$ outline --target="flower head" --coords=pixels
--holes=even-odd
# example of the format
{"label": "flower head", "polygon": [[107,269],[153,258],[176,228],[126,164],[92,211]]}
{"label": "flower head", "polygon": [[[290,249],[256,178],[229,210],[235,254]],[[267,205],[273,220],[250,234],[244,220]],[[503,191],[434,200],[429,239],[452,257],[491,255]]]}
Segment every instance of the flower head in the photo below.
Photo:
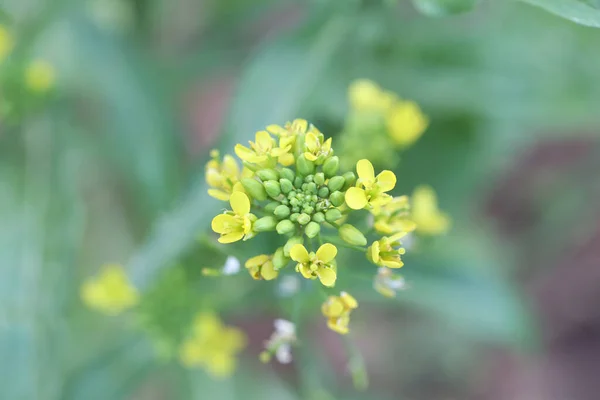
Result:
{"label": "flower head", "polygon": [[55,79],[55,71],[53,66],[45,60],[35,60],[26,68],[25,75],[25,82],[27,87],[33,92],[42,93],[47,91],[54,85]]}
{"label": "flower head", "polygon": [[262,279],[266,280],[270,280],[275,279],[278,275],[278,271],[274,267],[272,259],[273,259],[273,256],[265,255],[264,254],[253,257],[246,261],[245,266],[248,270],[253,279],[258,280]]}
{"label": "flower head", "polygon": [[127,276],[122,266],[115,264],[110,264],[103,267],[101,273],[95,279],[90,279],[84,283],[81,289],[81,298],[88,307],[95,309],[109,315],[116,315],[138,304],[139,300],[139,294],[136,288],[131,285],[128,281]]}
{"label": "flower head", "polygon": [[384,113],[388,111],[397,99],[396,94],[382,90],[381,87],[371,80],[364,79],[360,79],[353,82],[349,87],[348,92],[348,96],[351,108],[355,111],[360,112],[371,112]]}
{"label": "flower head", "polygon": [[418,105],[411,101],[399,101],[392,107],[386,117],[386,122],[389,134],[398,147],[407,147],[411,145],[419,139],[426,129],[429,123],[427,118],[422,112]]}
{"label": "flower head", "polygon": [[395,268],[401,268],[404,264],[401,259],[401,255],[405,254],[405,249],[401,245],[399,239],[406,234],[402,232],[390,237],[384,237],[372,243],[367,250],[367,258],[373,263],[382,267]]}
{"label": "flower head", "polygon": [[13,47],[13,38],[10,32],[2,25],[0,25],[0,62],[2,62],[9,54]]}
{"label": "flower head", "polygon": [[235,370],[236,364],[236,355],[246,346],[246,338],[242,331],[232,327],[224,326],[220,319],[214,313],[200,313],[196,318],[193,324],[191,336],[181,344],[179,353],[181,362],[188,367],[203,367],[213,376],[219,378],[227,377]]}
{"label": "flower head", "polygon": [[308,122],[304,119],[296,119],[291,122],[287,122],[283,127],[279,125],[273,124],[266,127],[266,130],[271,133],[280,137],[291,137],[295,138],[297,135],[306,134],[309,126]]}
{"label": "flower head", "polygon": [[323,134],[319,130],[312,126],[311,129],[306,135],[305,140],[305,150],[304,155],[306,159],[313,162],[317,165],[321,164],[329,157],[334,154],[331,147],[332,138],[325,140]]}
{"label": "flower head", "polygon": [[402,232],[411,232],[415,230],[416,226],[415,222],[410,219],[410,206],[408,196],[398,196],[400,197],[395,197],[388,203],[378,207],[374,207],[371,211],[374,216],[374,227],[377,232],[384,235],[391,235]]}
{"label": "flower head", "polygon": [[250,147],[245,147],[238,143],[235,147],[235,152],[238,157],[244,161],[264,167],[271,167],[275,165],[277,161],[277,158],[289,152],[292,146],[289,140],[282,139],[283,147],[279,147],[276,140],[266,131],[258,131],[255,136],[255,142],[249,141]]}
{"label": "flower head", "polygon": [[325,243],[315,252],[308,252],[306,248],[301,244],[297,244],[292,247],[290,251],[290,255],[293,260],[297,262],[296,270],[302,274],[306,279],[314,279],[319,278],[322,284],[329,287],[334,286],[337,276],[337,268],[335,262],[335,257],[337,254],[337,248],[329,243]]}
{"label": "flower head", "polygon": [[450,227],[451,222],[449,216],[439,210],[437,203],[437,197],[435,191],[431,187],[422,185],[416,188],[413,193],[412,200],[413,205],[412,210],[411,217],[417,225],[416,231],[420,234],[427,235],[438,235],[447,232]]}
{"label": "flower head", "polygon": [[230,155],[224,155],[222,162],[219,158],[219,151],[214,149],[211,153],[212,159],[206,164],[205,171],[206,183],[213,188],[208,190],[209,195],[219,200],[228,201],[231,195],[235,191],[245,192],[240,182],[241,178],[251,175],[251,171],[245,168],[241,171],[235,159]]}
{"label": "flower head", "polygon": [[401,275],[393,273],[391,269],[383,267],[378,269],[378,272],[374,279],[373,286],[376,291],[386,297],[391,298],[396,297],[397,291],[406,289],[406,281]]}
{"label": "flower head", "polygon": [[256,216],[250,213],[250,201],[247,195],[241,192],[234,192],[230,197],[230,204],[233,211],[226,211],[222,214],[216,216],[212,221],[212,227],[213,231],[220,234],[219,242],[224,243],[229,243],[237,241],[243,238],[245,240],[252,238],[255,234],[252,229],[253,222],[257,220]]}
{"label": "flower head", "polygon": [[362,209],[368,206],[370,208],[383,205],[392,200],[392,197],[385,192],[391,191],[395,187],[396,181],[396,175],[391,171],[385,170],[375,176],[373,166],[370,161],[366,159],[358,160],[356,168],[359,179],[356,181],[356,187],[351,187],[346,191],[345,198],[347,205],[351,208],[357,210]]}
{"label": "flower head", "polygon": [[354,297],[347,293],[342,291],[339,296],[329,296],[325,303],[323,303],[321,310],[323,315],[327,318],[327,324],[330,329],[341,334],[347,334],[349,330],[348,326],[350,318],[350,312],[358,307],[358,303]]}

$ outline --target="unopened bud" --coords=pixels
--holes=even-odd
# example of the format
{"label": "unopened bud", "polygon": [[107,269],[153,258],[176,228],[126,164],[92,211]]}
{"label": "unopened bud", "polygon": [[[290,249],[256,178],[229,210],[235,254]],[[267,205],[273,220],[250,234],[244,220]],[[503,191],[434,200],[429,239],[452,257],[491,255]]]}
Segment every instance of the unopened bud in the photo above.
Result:
{"label": "unopened bud", "polygon": [[351,171],[344,173],[344,175],[343,176],[345,180],[345,184],[343,188],[345,190],[346,190],[350,187],[354,186],[354,185],[356,182],[356,175],[352,172]]}
{"label": "unopened bud", "polygon": [[340,176],[336,176],[334,177],[333,177],[329,180],[328,185],[330,191],[333,192],[340,190],[344,185],[345,181],[344,177]]}
{"label": "unopened bud", "polygon": [[247,193],[254,199],[259,201],[263,201],[267,199],[267,194],[264,187],[257,180],[250,178],[242,178],[241,183]]}
{"label": "unopened bud", "polygon": [[305,233],[307,237],[312,238],[313,238],[319,234],[320,230],[320,226],[317,222],[311,221],[312,222],[308,223],[305,229]]}
{"label": "unopened bud", "polygon": [[323,172],[319,172],[314,175],[314,182],[318,185],[323,185],[325,180],[325,176]]}
{"label": "unopened bud", "polygon": [[317,187],[315,183],[313,182],[311,182],[307,184],[307,191],[313,194],[316,194],[317,192]]}
{"label": "unopened bud", "polygon": [[279,247],[275,252],[272,259],[273,265],[275,270],[278,270],[286,266],[290,260],[291,259],[285,256],[283,247]]}
{"label": "unopened bud", "polygon": [[279,180],[281,191],[285,194],[286,194],[290,193],[293,189],[294,188],[292,182],[286,178],[283,178]]}
{"label": "unopened bud", "polygon": [[273,213],[277,218],[282,219],[287,218],[290,214],[290,208],[285,205],[281,205],[277,206],[273,212]]}
{"label": "unopened bud", "polygon": [[349,224],[345,224],[340,227],[339,232],[339,236],[346,242],[353,245],[360,246],[365,246],[367,243],[367,239],[358,229],[353,226]]}
{"label": "unopened bud", "polygon": [[338,220],[342,217],[342,213],[336,208],[332,209],[331,209],[326,212],[325,215],[326,220],[330,222],[334,222]]}
{"label": "unopened bud", "polygon": [[272,169],[261,169],[256,172],[256,174],[264,183],[264,181],[273,180],[277,180],[279,179],[279,175],[276,170]]}
{"label": "unopened bud", "polygon": [[276,229],[278,233],[283,235],[284,234],[290,233],[294,231],[295,227],[294,223],[291,221],[286,219],[281,221],[276,225]]}
{"label": "unopened bud", "polygon": [[265,206],[265,212],[269,213],[273,213],[274,211],[280,204],[279,202],[274,201],[269,203]]}
{"label": "unopened bud", "polygon": [[300,177],[296,177],[293,182],[295,187],[298,188],[300,188],[303,183],[303,179]]}
{"label": "unopened bud", "polygon": [[329,198],[332,204],[337,207],[342,205],[345,201],[345,197],[343,193],[339,191],[334,191],[329,197]]}
{"label": "unopened bud", "polygon": [[302,238],[304,237],[299,237],[295,236],[297,237],[292,237],[288,240],[284,246],[283,250],[286,257],[289,257],[289,254],[292,247],[297,244],[303,244],[304,239]]}
{"label": "unopened bud", "polygon": [[333,156],[326,160],[323,165],[322,169],[324,174],[328,177],[330,177],[334,176],[337,172],[339,168],[339,159],[337,156]]}
{"label": "unopened bud", "polygon": [[263,184],[267,194],[271,197],[274,198],[278,197],[281,193],[281,189],[280,185],[277,181],[271,180],[269,180]]}
{"label": "unopened bud", "polygon": [[309,175],[304,178],[304,182],[307,183],[313,182],[314,178],[314,176],[313,175]]}
{"label": "unopened bud", "polygon": [[315,167],[314,163],[311,161],[307,160],[304,156],[304,155],[299,156],[296,161],[296,166],[297,170],[301,175],[306,176],[314,173]]}
{"label": "unopened bud", "polygon": [[277,224],[277,221],[275,217],[271,216],[267,216],[261,218],[254,222],[253,227],[253,229],[257,232],[261,232],[270,231],[274,229]]}
{"label": "unopened bud", "polygon": [[298,207],[294,207],[292,210],[293,212],[290,216],[290,220],[293,222],[297,222],[298,216],[300,215],[298,211],[299,211],[299,209]]}
{"label": "unopened bud", "polygon": [[306,225],[310,220],[310,216],[309,215],[305,213],[301,213],[298,217],[297,222],[302,225]]}
{"label": "unopened bud", "polygon": [[282,168],[279,173],[281,178],[283,179],[287,179],[292,182],[295,178],[295,174],[294,173],[291,169],[287,168]]}
{"label": "unopened bud", "polygon": [[322,212],[318,212],[314,214],[313,213],[312,220],[318,223],[324,222],[325,220],[325,216]]}

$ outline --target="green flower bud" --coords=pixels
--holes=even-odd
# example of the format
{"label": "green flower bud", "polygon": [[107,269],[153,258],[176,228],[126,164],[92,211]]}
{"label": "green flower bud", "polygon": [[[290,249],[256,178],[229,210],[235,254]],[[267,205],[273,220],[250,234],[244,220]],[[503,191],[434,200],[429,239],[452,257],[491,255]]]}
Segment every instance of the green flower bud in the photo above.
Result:
{"label": "green flower bud", "polygon": [[318,185],[323,185],[325,180],[325,176],[323,172],[319,172],[314,175],[314,182]]}
{"label": "green flower bud", "polygon": [[324,186],[325,187],[321,187],[318,192],[318,196],[321,198],[328,198],[329,196],[330,191],[329,191],[328,187]]}
{"label": "green flower bud", "polygon": [[281,188],[279,183],[278,182],[273,180],[271,180],[264,182],[264,184],[263,184],[267,194],[271,197],[274,198],[278,197],[281,193]]}
{"label": "green flower bud", "polygon": [[256,174],[262,181],[277,180],[279,179],[279,175],[277,171],[273,169],[262,169],[258,171],[257,170]]}
{"label": "green flower bud", "polygon": [[303,183],[303,179],[300,177],[296,177],[293,182],[295,187],[298,188],[300,188]]}
{"label": "green flower bud", "polygon": [[274,211],[280,204],[280,203],[275,201],[268,203],[265,207],[265,211],[268,213],[273,213]]}
{"label": "green flower bud", "polygon": [[318,223],[324,222],[325,220],[325,216],[322,212],[318,212],[314,214],[313,213],[312,220]]}
{"label": "green flower bud", "polygon": [[288,198],[290,199],[296,197],[297,193],[296,191],[290,191],[292,192],[288,193]]}
{"label": "green flower bud", "polygon": [[307,183],[303,183],[301,187],[302,190],[305,191],[307,190],[308,185]]}
{"label": "green flower bud", "polygon": [[307,188],[306,190],[311,193],[316,194],[317,192],[317,187],[315,183],[313,182],[311,182],[307,184]]}
{"label": "green flower bud", "polygon": [[280,204],[287,205],[289,205],[289,200],[286,198],[284,198],[280,200]]}
{"label": "green flower bud", "polygon": [[277,224],[277,221],[275,217],[271,216],[267,216],[261,218],[254,222],[253,227],[253,229],[257,232],[261,232],[270,231],[274,229]]}
{"label": "green flower bud", "polygon": [[276,217],[280,219],[282,219],[286,218],[291,214],[290,209],[288,206],[284,205],[280,205],[275,208],[273,212]]}
{"label": "green flower bud", "polygon": [[298,213],[299,209],[296,207],[291,211],[295,211],[290,215],[290,220],[294,222],[296,222],[300,214]]}
{"label": "green flower bud", "polygon": [[286,243],[284,246],[283,251],[285,256],[288,257],[291,249],[294,245],[299,244],[303,244],[304,240],[304,238],[295,236],[296,237],[291,237]]}
{"label": "green flower bud", "polygon": [[304,194],[305,193],[298,193],[296,196],[296,197],[299,201],[303,201],[305,197]]}
{"label": "green flower bud", "polygon": [[294,207],[296,207],[300,204],[300,200],[294,197],[290,200],[289,201],[290,205]]}
{"label": "green flower bud", "polygon": [[293,232],[295,228],[295,224],[291,221],[286,219],[281,221],[276,225],[276,229],[279,234],[285,234]]}
{"label": "green flower bud", "polygon": [[297,158],[296,163],[296,168],[299,173],[304,176],[306,176],[314,173],[315,167],[314,163],[311,161],[307,160],[304,156],[305,155],[302,155]]}
{"label": "green flower bud", "polygon": [[356,182],[356,175],[352,172],[346,172],[343,176],[345,180],[345,184],[343,188],[345,190],[349,189],[348,188],[353,186]]}
{"label": "green flower bud", "polygon": [[328,183],[328,186],[331,192],[334,192],[340,190],[344,185],[345,181],[344,177],[340,176],[335,176],[330,179]]}
{"label": "green flower bud", "polygon": [[299,206],[296,206],[292,207],[292,212],[294,213],[298,213],[300,211],[300,207]]}
{"label": "green flower bud", "polygon": [[288,168],[282,168],[279,173],[281,178],[289,180],[291,182],[293,182],[296,176],[292,170]]}
{"label": "green flower bud", "polygon": [[339,191],[334,191],[329,197],[329,198],[332,204],[337,207],[341,206],[344,203],[345,199],[345,194]]}
{"label": "green flower bud", "polygon": [[311,201],[314,203],[316,203],[319,199],[317,195],[315,194],[314,193],[311,197]]}
{"label": "green flower bud", "polygon": [[346,242],[353,245],[360,246],[365,246],[367,243],[367,239],[358,229],[353,226],[349,224],[345,224],[340,227],[339,232],[339,236]]}
{"label": "green flower bud", "polygon": [[305,229],[305,233],[309,238],[313,238],[319,234],[320,230],[320,225],[316,222],[312,221],[307,224],[307,225]]}
{"label": "green flower bud", "polygon": [[285,178],[283,178],[279,180],[281,191],[285,194],[289,194],[293,189],[293,185],[291,181]]}
{"label": "green flower bud", "polygon": [[339,168],[339,159],[337,156],[333,156],[326,160],[323,165],[322,169],[324,174],[328,177],[334,177],[337,172]]}
{"label": "green flower bud", "polygon": [[330,222],[334,222],[338,220],[342,217],[342,213],[336,208],[332,209],[331,209],[326,212],[325,215],[326,220]]}
{"label": "green flower bud", "polygon": [[305,213],[302,213],[298,216],[297,221],[298,223],[302,225],[306,225],[310,220],[310,216],[309,215]]}
{"label": "green flower bud", "polygon": [[267,194],[264,188],[261,183],[254,179],[250,178],[241,178],[241,183],[247,193],[254,199],[259,201],[263,201],[267,199]]}
{"label": "green flower bud", "polygon": [[290,258],[285,256],[283,247],[279,247],[275,252],[272,259],[273,265],[275,270],[278,270],[284,267],[289,263],[290,259]]}
{"label": "green flower bud", "polygon": [[304,182],[307,183],[313,182],[314,177],[313,175],[309,175],[304,178]]}
{"label": "green flower bud", "polygon": [[303,207],[303,211],[308,214],[310,215],[311,214],[314,212],[314,207],[307,205]]}

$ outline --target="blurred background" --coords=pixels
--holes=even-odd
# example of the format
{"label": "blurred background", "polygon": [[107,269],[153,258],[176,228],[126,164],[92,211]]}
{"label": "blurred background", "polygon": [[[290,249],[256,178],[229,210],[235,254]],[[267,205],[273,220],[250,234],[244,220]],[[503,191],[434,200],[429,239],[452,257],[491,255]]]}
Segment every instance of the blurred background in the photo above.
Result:
{"label": "blurred background", "polygon": [[[533,0],[528,3],[466,0],[170,0],[2,0],[0,12],[0,399],[17,399],[382,399],[597,400],[600,364],[600,64],[600,4],[593,0]],[[207,196],[203,170],[211,147],[230,152],[234,144],[251,139],[256,130],[302,116],[337,141],[348,111],[347,87],[358,78],[368,78],[401,97],[417,101],[432,122],[422,138],[400,156],[396,194],[409,194],[421,182],[436,188],[440,207],[453,217],[451,232],[422,244],[407,256],[403,273],[410,287],[392,301],[379,296],[367,281],[348,283],[362,305],[352,316],[353,336],[370,376],[368,391],[355,390],[346,367],[346,350],[337,335],[327,330],[317,309],[305,310],[306,320],[292,365],[260,364],[256,357],[272,329],[273,318],[284,316],[293,306],[270,282],[258,287],[247,275],[212,280],[201,277],[200,268],[222,265],[226,255],[205,240],[211,218],[224,206]],[[187,370],[169,356],[169,341],[178,337],[195,309],[214,307],[228,323],[244,329],[250,340],[234,376],[224,381],[213,380],[201,370]],[[81,282],[109,262],[123,263],[145,297],[137,314],[109,318],[84,308],[78,295]]]}

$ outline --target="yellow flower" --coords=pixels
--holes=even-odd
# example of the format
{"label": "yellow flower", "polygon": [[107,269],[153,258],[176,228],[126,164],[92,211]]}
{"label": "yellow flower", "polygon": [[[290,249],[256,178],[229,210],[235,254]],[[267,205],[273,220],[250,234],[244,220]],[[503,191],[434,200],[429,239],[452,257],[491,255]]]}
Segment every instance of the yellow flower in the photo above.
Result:
{"label": "yellow flower", "polygon": [[347,334],[349,330],[348,326],[350,318],[350,312],[358,307],[358,303],[354,297],[345,292],[341,292],[339,296],[329,296],[325,303],[323,303],[321,310],[323,315],[327,318],[327,324],[330,329],[341,334]]}
{"label": "yellow flower", "polygon": [[212,188],[208,190],[208,194],[214,198],[225,201],[228,201],[231,195],[235,191],[244,192],[244,188],[239,181],[240,178],[249,176],[253,173],[245,167],[240,173],[240,169],[234,158],[230,155],[224,155],[222,163],[219,159],[219,151],[214,149],[211,153],[212,159],[206,164],[205,171],[206,181]]}
{"label": "yellow flower", "polygon": [[376,291],[386,297],[391,298],[396,297],[397,291],[405,289],[407,285],[405,279],[401,275],[393,273],[389,268],[381,267],[383,268],[379,268],[378,272],[374,279],[373,286]]}
{"label": "yellow flower", "polygon": [[307,121],[303,119],[295,119],[294,121],[288,122],[282,127],[278,125],[273,124],[266,127],[266,130],[271,133],[280,137],[295,137],[300,134],[306,134],[309,125]]}
{"label": "yellow flower", "polygon": [[427,128],[429,122],[427,117],[423,113],[417,104],[411,101],[400,101],[393,106],[387,115],[386,122],[389,134],[393,141],[400,147],[408,147],[418,140]]}
{"label": "yellow flower", "polygon": [[422,185],[416,188],[412,197],[412,218],[415,222],[417,226],[416,230],[418,234],[431,235],[438,235],[447,232],[450,227],[451,221],[449,216],[438,209],[436,192],[431,187]]}
{"label": "yellow flower", "polygon": [[401,259],[401,255],[405,254],[405,249],[401,247],[401,243],[399,239],[406,234],[403,232],[390,237],[383,237],[379,240],[372,243],[367,250],[367,258],[373,263],[382,267],[395,268],[401,268],[404,264]]}
{"label": "yellow flower", "polygon": [[272,256],[266,255],[259,255],[254,257],[253,257],[246,261],[245,266],[248,270],[253,279],[258,280],[262,279],[266,280],[270,280],[275,279],[278,275],[278,271],[274,267],[272,260]]}
{"label": "yellow flower", "polygon": [[217,378],[223,378],[232,374],[236,366],[236,355],[246,346],[246,338],[243,332],[233,327],[224,326],[219,318],[212,313],[200,313],[196,318],[193,324],[191,336],[182,343],[179,350],[180,358],[181,362],[187,367],[203,367],[213,376]]}
{"label": "yellow flower", "polygon": [[13,47],[13,40],[12,36],[8,30],[2,25],[0,25],[0,63],[6,58],[11,51]]}
{"label": "yellow flower", "polygon": [[272,167],[276,164],[277,158],[287,153],[291,148],[289,140],[282,142],[284,147],[277,147],[277,143],[273,137],[266,131],[258,131],[255,136],[255,142],[249,141],[250,148],[237,144],[234,149],[237,156],[244,161],[266,167]]}
{"label": "yellow flower", "polygon": [[25,81],[26,85],[31,91],[39,93],[45,92],[53,86],[55,81],[55,74],[54,67],[49,63],[43,60],[37,60],[30,63],[25,72]]}
{"label": "yellow flower", "polygon": [[376,83],[370,80],[362,79],[355,81],[349,86],[348,95],[351,108],[355,111],[360,112],[368,112],[383,113],[387,112],[390,108],[397,100],[397,98],[395,94],[382,90]]}
{"label": "yellow flower", "polygon": [[233,211],[226,211],[222,214],[216,216],[212,221],[212,227],[213,231],[221,235],[218,240],[221,243],[231,243],[241,239],[248,240],[256,234],[252,231],[253,222],[257,220],[256,216],[250,213],[250,201],[247,195],[241,192],[234,192],[230,197],[230,204]]}
{"label": "yellow flower", "polygon": [[388,203],[382,206],[376,207],[371,211],[374,216],[374,227],[377,232],[384,235],[391,235],[402,232],[411,232],[415,230],[416,226],[415,222],[410,219],[410,206],[408,196],[398,196],[400,197],[395,197]]}
{"label": "yellow flower", "polygon": [[292,247],[290,251],[290,257],[297,262],[296,270],[302,274],[306,279],[315,279],[318,277],[323,285],[330,287],[334,286],[337,276],[337,268],[334,260],[337,253],[337,248],[329,243],[321,245],[317,252],[309,253],[305,247],[301,244],[297,244]]}
{"label": "yellow flower", "polygon": [[357,173],[359,178],[356,183],[356,187],[351,187],[346,191],[345,198],[347,205],[351,208],[357,210],[365,208],[366,206],[373,207],[381,206],[391,201],[392,197],[384,192],[392,191],[396,183],[396,175],[391,171],[385,170],[375,176],[373,166],[370,161],[366,159],[362,159],[357,162]]}
{"label": "yellow flower", "polygon": [[318,165],[322,164],[329,156],[333,155],[333,152],[331,148],[332,138],[325,140],[323,135],[316,127],[311,127],[311,130],[306,134],[305,141],[305,150],[304,155],[307,160],[315,162]]}
{"label": "yellow flower", "polygon": [[87,280],[83,285],[80,294],[82,299],[87,306],[109,315],[116,315],[127,309],[137,305],[139,298],[139,292],[128,281],[126,274],[122,266],[114,264],[110,264],[103,267],[101,272],[97,278]]}

